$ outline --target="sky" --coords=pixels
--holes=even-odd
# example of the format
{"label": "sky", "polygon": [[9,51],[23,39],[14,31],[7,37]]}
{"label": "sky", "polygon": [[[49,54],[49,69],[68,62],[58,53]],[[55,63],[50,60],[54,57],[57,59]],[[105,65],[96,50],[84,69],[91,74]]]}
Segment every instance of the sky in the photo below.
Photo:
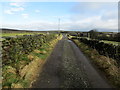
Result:
{"label": "sky", "polygon": [[92,29],[96,29],[99,31],[108,31],[117,32],[118,30],[118,3],[116,2],[2,2],[0,5],[0,22],[1,28],[9,28],[25,30],[35,30],[39,31],[50,30],[58,30],[58,21],[60,17],[60,30],[71,31],[88,31]]}

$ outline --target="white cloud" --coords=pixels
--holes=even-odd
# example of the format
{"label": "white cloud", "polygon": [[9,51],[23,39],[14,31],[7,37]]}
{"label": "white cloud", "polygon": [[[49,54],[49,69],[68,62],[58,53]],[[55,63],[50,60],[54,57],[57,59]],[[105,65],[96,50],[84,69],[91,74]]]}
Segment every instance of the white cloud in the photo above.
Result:
{"label": "white cloud", "polygon": [[25,9],[23,7],[24,3],[22,2],[13,2],[15,3],[12,2],[8,4],[10,5],[8,10],[7,8],[6,10],[5,8],[4,13],[9,14],[15,14],[16,12],[23,11]]}
{"label": "white cloud", "polygon": [[103,14],[102,17],[103,20],[116,19],[118,19],[118,10],[113,10],[115,11],[108,11],[108,12]]}
{"label": "white cloud", "polygon": [[25,10],[24,9],[23,7],[20,7],[16,8],[11,8],[10,10],[14,12],[21,11]]}
{"label": "white cloud", "polygon": [[25,4],[25,2],[12,2],[8,4],[11,6],[18,7],[23,7]]}
{"label": "white cloud", "polygon": [[113,18],[105,19],[101,18],[104,16],[98,15],[99,16],[95,15],[97,16],[92,16],[88,17],[84,18],[86,17],[83,18],[82,16],[77,16],[79,17],[75,16],[73,16],[73,18],[76,17],[75,18],[76,19],[71,19],[71,22],[75,22],[71,24],[71,28],[75,28],[80,27],[78,28],[85,30],[86,29],[90,30],[88,29],[94,29],[95,28],[100,30],[101,29],[109,29],[107,30],[111,29],[115,29],[114,30],[118,29],[118,22],[117,18]]}
{"label": "white cloud", "polygon": [[118,29],[118,20],[116,19],[110,19],[108,20],[104,21],[106,20],[102,21],[104,20],[99,20],[93,23],[95,25],[96,25],[97,28],[112,29],[114,30]]}
{"label": "white cloud", "polygon": [[18,7],[16,8],[11,8],[7,10],[4,11],[4,13],[9,14],[14,14],[16,12],[23,11],[25,9],[22,7]]}
{"label": "white cloud", "polygon": [[19,3],[10,3],[11,6],[15,6],[18,7],[22,5]]}
{"label": "white cloud", "polygon": [[22,17],[26,19],[26,17],[27,19],[29,15],[27,14],[22,14]]}
{"label": "white cloud", "polygon": [[92,3],[89,2],[85,3],[84,2],[82,3],[77,4],[70,10],[74,13],[71,17],[71,22],[74,22],[73,25],[72,24],[70,28],[77,28],[75,29],[79,28],[77,29],[81,28],[81,30],[84,29],[82,30],[89,29],[87,30],[92,29],[94,29],[95,28],[99,30],[103,29],[106,30],[117,30],[118,28],[118,6],[117,4],[119,3],[109,3],[105,2],[107,3],[101,3],[103,2],[99,3],[96,2]]}
{"label": "white cloud", "polygon": [[[88,31],[95,28],[96,29],[98,29],[98,31],[104,30],[105,32],[105,30],[110,31],[110,30],[114,31],[117,30],[118,26],[117,20],[116,19],[106,20],[108,21],[104,21],[99,17],[101,16],[95,16],[97,17],[93,17],[89,18],[91,17],[82,20],[74,21],[74,22],[69,20],[67,21],[61,22],[60,26],[61,30],[77,30],[84,31]],[[8,27],[21,29],[34,30],[58,30],[58,22],[42,21],[38,21],[26,23],[15,25],[10,26]],[[27,14],[23,14],[24,18],[28,17],[28,16]]]}
{"label": "white cloud", "polygon": [[30,0],[8,0],[7,3],[8,1],[11,2],[30,2]]}
{"label": "white cloud", "polygon": [[[106,7],[102,4],[98,4],[98,5],[94,3],[95,4],[88,4],[82,7],[83,6],[78,6],[78,5],[73,9],[72,10],[76,12],[73,14],[57,16],[54,16],[52,17],[56,19],[52,21],[47,21],[47,19],[43,21],[39,21],[37,22],[33,20],[35,22],[27,22],[27,19],[25,24],[25,21],[23,24],[15,25],[16,24],[10,25],[5,25],[7,26],[3,25],[6,27],[15,28],[33,30],[58,30],[58,23],[57,19],[60,18],[61,18],[61,23],[60,25],[62,30],[82,30],[80,31],[95,29],[93,28],[100,30],[98,31],[105,30],[103,31],[107,30],[110,31],[108,30],[113,30],[113,31],[118,29],[118,20],[117,16],[118,14],[116,8],[115,9],[111,8],[104,8]],[[25,9],[21,7],[16,6],[18,5],[17,4],[12,4],[12,5],[17,7],[15,8],[11,8],[10,10],[6,10],[6,13],[10,14],[14,14],[15,12],[22,11]],[[25,19],[29,17],[29,15],[27,14],[21,14],[21,16]],[[41,11],[37,9],[33,12],[39,13]],[[111,7],[110,5],[109,7]],[[102,7],[103,6],[105,7]],[[99,13],[100,12],[102,13]]]}
{"label": "white cloud", "polygon": [[9,14],[15,14],[10,10],[5,10],[4,13]]}
{"label": "white cloud", "polygon": [[1,0],[1,2],[119,2],[119,0]]}
{"label": "white cloud", "polygon": [[39,13],[41,11],[39,10],[35,10],[36,13]]}
{"label": "white cloud", "polygon": [[[115,18],[103,19],[102,17],[105,15],[100,15],[85,17],[83,18],[82,16],[78,15],[76,16],[72,16],[75,17],[76,17],[76,19],[72,19],[66,18],[68,19],[64,18],[66,19],[62,18],[61,21],[60,25],[61,29],[62,30],[73,30],[88,31],[92,29],[98,29],[98,31],[117,31],[118,27],[118,20]],[[25,20],[27,21],[21,24],[15,25],[17,24],[10,25],[5,25],[7,26],[3,25],[6,27],[13,28],[23,29],[32,30],[58,30],[58,21],[46,21],[48,20],[41,21],[37,21],[31,22],[33,21],[29,21]],[[27,14],[22,14],[22,17],[25,19],[29,17],[29,15]]]}

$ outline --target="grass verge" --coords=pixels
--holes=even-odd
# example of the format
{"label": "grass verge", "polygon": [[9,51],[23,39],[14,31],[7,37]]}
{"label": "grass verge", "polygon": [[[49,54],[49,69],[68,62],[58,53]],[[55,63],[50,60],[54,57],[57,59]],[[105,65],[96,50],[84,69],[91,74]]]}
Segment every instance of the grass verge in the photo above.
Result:
{"label": "grass verge", "polygon": [[116,88],[120,88],[120,67],[115,60],[105,56],[99,54],[96,50],[89,47],[83,43],[78,41],[77,39],[72,40],[74,41],[74,42],[80,49],[88,58],[90,58],[91,61],[103,72],[104,72],[107,78],[113,86],[118,87]]}

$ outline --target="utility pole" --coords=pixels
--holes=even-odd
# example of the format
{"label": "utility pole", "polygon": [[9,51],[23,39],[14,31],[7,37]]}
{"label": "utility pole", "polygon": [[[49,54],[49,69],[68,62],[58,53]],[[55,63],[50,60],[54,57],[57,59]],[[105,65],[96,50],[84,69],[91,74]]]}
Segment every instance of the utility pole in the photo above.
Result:
{"label": "utility pole", "polygon": [[60,17],[58,20],[58,31],[60,31]]}

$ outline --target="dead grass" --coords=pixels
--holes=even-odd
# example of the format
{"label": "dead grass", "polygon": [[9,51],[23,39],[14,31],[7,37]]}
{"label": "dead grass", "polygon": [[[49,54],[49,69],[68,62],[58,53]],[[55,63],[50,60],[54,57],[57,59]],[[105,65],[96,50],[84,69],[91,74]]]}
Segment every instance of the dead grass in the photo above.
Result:
{"label": "dead grass", "polygon": [[35,57],[31,54],[29,54],[28,57],[28,59],[32,61],[34,58]]}
{"label": "dead grass", "polygon": [[41,53],[41,51],[39,50],[34,50],[35,53]]}
{"label": "dead grass", "polygon": [[23,88],[23,86],[19,83],[15,84],[14,82],[11,87],[14,88]]}

